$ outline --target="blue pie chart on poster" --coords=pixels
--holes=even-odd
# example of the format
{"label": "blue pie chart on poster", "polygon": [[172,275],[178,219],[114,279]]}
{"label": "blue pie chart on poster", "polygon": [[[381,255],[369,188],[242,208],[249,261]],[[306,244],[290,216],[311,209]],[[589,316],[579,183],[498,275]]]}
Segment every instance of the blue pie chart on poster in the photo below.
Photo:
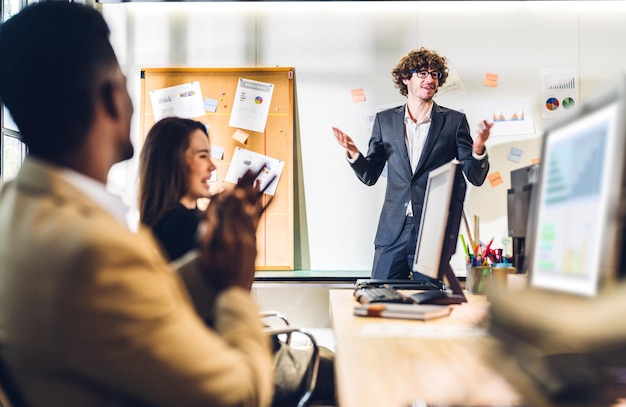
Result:
{"label": "blue pie chart on poster", "polygon": [[559,101],[555,98],[550,98],[546,100],[546,108],[551,111],[557,110],[559,107]]}

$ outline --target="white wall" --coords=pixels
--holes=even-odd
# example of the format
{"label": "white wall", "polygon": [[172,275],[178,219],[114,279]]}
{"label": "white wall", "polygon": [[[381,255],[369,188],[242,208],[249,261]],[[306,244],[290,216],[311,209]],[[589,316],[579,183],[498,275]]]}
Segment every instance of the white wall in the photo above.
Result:
{"label": "white wall", "polygon": [[[318,270],[370,270],[373,253],[373,239],[384,194],[385,179],[373,187],[365,187],[356,178],[345,161],[342,149],[336,145],[330,129],[336,125],[353,136],[361,150],[366,150],[369,136],[362,119],[367,110],[404,101],[391,82],[390,71],[409,50],[422,46],[434,49],[449,59],[450,67],[459,71],[465,91],[438,96],[437,103],[466,112],[472,129],[482,119],[481,104],[485,101],[516,98],[532,98],[536,132],[530,134],[494,137],[487,143],[493,169],[501,172],[505,184],[492,188],[487,184],[470,190],[466,202],[467,214],[481,217],[481,236],[485,239],[495,236],[494,247],[502,247],[501,240],[507,236],[506,201],[510,170],[528,165],[540,155],[539,134],[549,121],[541,118],[541,68],[578,68],[582,98],[615,79],[626,68],[626,24],[626,3],[621,1],[428,2],[297,2],[125,3],[101,5],[112,32],[112,41],[128,78],[135,106],[139,106],[140,84],[139,74],[142,67],[231,67],[294,66],[296,74],[296,169],[297,173],[296,268]],[[123,195],[129,204],[136,205],[136,158],[113,168],[108,187]],[[506,159],[511,145],[522,148],[525,154],[519,164]],[[496,88],[482,86],[485,72],[498,73],[500,82]],[[352,103],[350,89],[365,89],[366,102]],[[136,114],[133,137],[139,141],[139,122]],[[462,258],[454,259],[455,268],[462,268]]]}

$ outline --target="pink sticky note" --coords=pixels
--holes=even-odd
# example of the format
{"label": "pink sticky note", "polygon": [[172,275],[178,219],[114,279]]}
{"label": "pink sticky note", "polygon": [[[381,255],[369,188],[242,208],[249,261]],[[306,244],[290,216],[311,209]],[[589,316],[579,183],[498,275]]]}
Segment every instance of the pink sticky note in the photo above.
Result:
{"label": "pink sticky note", "polygon": [[488,175],[488,179],[491,186],[492,187],[494,187],[503,183],[503,181],[499,171],[493,173]]}
{"label": "pink sticky note", "polygon": [[351,90],[352,100],[354,102],[363,102],[366,100],[364,90],[363,88],[358,88],[360,89],[353,89]]}
{"label": "pink sticky note", "polygon": [[483,83],[484,86],[495,87],[497,87],[498,83],[498,78],[500,77],[496,74],[490,73],[486,73],[485,76]]}

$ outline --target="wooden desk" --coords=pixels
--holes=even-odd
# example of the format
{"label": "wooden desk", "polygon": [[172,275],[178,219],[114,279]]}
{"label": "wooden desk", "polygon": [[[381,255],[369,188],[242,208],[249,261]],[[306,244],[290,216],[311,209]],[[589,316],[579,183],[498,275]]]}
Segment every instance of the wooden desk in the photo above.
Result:
{"label": "wooden desk", "polygon": [[486,406],[519,404],[519,397],[515,390],[480,356],[495,344],[495,340],[484,334],[481,328],[474,328],[487,315],[489,305],[484,296],[473,296],[468,294],[468,303],[456,306],[449,317],[425,321],[360,317],[353,316],[353,307],[358,304],[353,298],[351,289],[329,290],[330,310],[336,345],[336,377],[340,407],[409,407],[413,401],[424,400],[431,403],[443,403]]}

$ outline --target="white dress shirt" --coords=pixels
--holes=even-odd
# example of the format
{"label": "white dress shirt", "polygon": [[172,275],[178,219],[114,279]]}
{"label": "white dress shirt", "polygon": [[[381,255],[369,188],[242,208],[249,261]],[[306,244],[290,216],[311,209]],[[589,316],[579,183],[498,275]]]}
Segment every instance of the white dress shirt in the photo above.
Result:
{"label": "white dress shirt", "polygon": [[[431,124],[432,102],[427,114],[420,122],[414,122],[409,113],[408,104],[405,107],[404,124],[405,122],[405,141],[412,171],[414,174],[422,153]],[[413,216],[411,200],[409,201],[407,207],[406,216]]]}
{"label": "white dress shirt", "polygon": [[61,176],[68,182],[82,192],[108,212],[124,226],[129,227],[127,220],[129,209],[118,196],[112,194],[107,190],[105,185],[98,181],[68,168],[62,168],[60,171]]}

